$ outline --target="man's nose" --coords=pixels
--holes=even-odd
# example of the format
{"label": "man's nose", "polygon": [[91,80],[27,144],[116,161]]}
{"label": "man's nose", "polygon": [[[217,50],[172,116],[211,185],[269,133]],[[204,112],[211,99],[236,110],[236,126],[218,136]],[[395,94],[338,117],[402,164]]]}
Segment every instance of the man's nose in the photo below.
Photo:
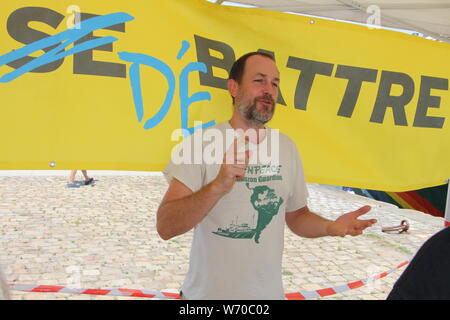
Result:
{"label": "man's nose", "polygon": [[267,84],[263,87],[264,95],[270,95],[272,99],[276,100],[278,95],[278,87],[274,86],[270,83],[268,84]]}
{"label": "man's nose", "polygon": [[264,94],[269,94],[273,96],[277,91],[277,88],[273,88],[275,87],[270,83],[265,83],[265,85],[263,87]]}

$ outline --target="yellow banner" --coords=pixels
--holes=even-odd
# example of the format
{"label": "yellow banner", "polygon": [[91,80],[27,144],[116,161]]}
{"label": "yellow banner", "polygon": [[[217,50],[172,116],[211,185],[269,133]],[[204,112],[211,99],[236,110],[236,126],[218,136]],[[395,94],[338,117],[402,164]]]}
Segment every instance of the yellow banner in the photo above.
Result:
{"label": "yellow banner", "polygon": [[449,90],[450,66],[450,45],[396,32],[325,20],[262,10],[221,6],[201,0],[135,0],[126,2],[121,0],[76,1],[60,0],[30,0],[23,2],[8,0],[0,4],[0,91],[1,101],[0,134],[0,170],[27,169],[77,169],[159,171],[164,168],[177,141],[171,141],[173,130],[182,128],[194,132],[194,122],[202,121],[204,127],[228,120],[232,111],[231,99],[225,88],[228,71],[235,59],[247,52],[260,50],[274,53],[281,74],[280,95],[274,118],[268,125],[288,135],[297,143],[303,159],[307,181],[318,183],[391,191],[403,191],[444,184],[450,176],[450,97]]}

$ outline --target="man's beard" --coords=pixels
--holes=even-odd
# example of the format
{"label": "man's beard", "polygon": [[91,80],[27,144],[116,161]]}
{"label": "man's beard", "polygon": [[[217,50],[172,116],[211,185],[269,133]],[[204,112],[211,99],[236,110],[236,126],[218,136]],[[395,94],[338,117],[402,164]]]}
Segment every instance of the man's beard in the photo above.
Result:
{"label": "man's beard", "polygon": [[[238,102],[238,109],[241,114],[245,119],[251,123],[259,126],[263,125],[272,119],[275,109],[275,102],[269,94],[264,96],[257,97],[251,102],[246,103],[244,102]],[[262,112],[258,110],[257,105],[258,101],[270,102],[271,106],[262,105],[262,108],[269,108],[268,112]]]}

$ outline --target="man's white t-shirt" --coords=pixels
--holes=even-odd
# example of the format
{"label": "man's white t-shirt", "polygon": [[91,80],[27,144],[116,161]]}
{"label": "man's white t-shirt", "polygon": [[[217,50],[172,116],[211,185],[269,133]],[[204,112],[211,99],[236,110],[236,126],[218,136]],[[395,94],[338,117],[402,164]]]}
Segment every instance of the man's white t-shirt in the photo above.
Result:
{"label": "man's white t-shirt", "polygon": [[[258,145],[250,144],[251,155],[250,163],[246,169],[245,177],[237,179],[231,191],[220,199],[203,220],[195,226],[191,251],[189,270],[182,288],[183,296],[188,299],[285,299],[282,281],[282,255],[284,244],[285,212],[294,211],[307,205],[308,194],[305,183],[302,163],[295,143],[287,136],[276,130],[266,127],[265,138]],[[220,169],[221,163],[206,164],[203,160],[193,164],[177,164],[180,160],[174,161],[174,152],[171,161],[163,172],[168,182],[174,177],[195,192],[215,179]],[[234,132],[229,123],[225,122],[204,130],[200,130],[184,140],[178,147],[189,146],[193,151],[194,141],[201,141],[203,153],[215,154],[211,152],[213,141],[219,131],[226,137],[227,132]],[[267,163],[268,157],[259,151],[264,149],[267,156],[274,152],[271,163]],[[227,150],[232,141],[223,140],[223,150]],[[223,153],[216,158],[223,159]],[[273,161],[276,157],[275,152],[278,156],[278,161]]]}

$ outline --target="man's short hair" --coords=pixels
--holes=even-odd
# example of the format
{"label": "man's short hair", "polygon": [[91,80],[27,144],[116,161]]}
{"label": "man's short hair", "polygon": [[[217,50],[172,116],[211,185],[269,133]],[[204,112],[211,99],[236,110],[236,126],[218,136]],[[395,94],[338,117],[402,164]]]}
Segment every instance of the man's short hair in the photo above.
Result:
{"label": "man's short hair", "polygon": [[234,62],[229,74],[229,79],[232,79],[239,83],[240,83],[244,73],[245,66],[247,59],[251,57],[251,56],[258,55],[266,57],[270,59],[275,62],[275,60],[274,56],[268,53],[262,52],[251,52],[242,56]]}
{"label": "man's short hair", "polygon": [[[229,79],[235,80],[238,83],[240,83],[242,79],[244,72],[247,59],[251,57],[252,56],[258,55],[269,58],[270,59],[275,62],[275,60],[274,56],[268,53],[262,52],[250,52],[246,54],[245,54],[235,61],[229,73]],[[234,96],[233,98],[232,96],[233,103],[234,105],[235,100]]]}

